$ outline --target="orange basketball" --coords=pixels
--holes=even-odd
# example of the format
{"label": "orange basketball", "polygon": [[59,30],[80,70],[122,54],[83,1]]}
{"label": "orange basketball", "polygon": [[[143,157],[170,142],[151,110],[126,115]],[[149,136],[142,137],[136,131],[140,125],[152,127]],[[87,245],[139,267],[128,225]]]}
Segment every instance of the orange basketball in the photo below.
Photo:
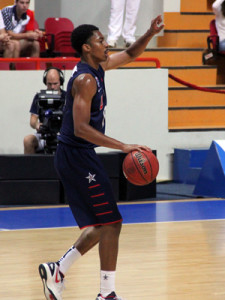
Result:
{"label": "orange basketball", "polygon": [[127,154],[123,162],[123,171],[124,175],[129,182],[135,185],[141,186],[146,185],[154,181],[158,173],[159,169],[159,164],[158,160],[154,154],[150,151],[146,151],[145,150],[141,151],[133,151]]}

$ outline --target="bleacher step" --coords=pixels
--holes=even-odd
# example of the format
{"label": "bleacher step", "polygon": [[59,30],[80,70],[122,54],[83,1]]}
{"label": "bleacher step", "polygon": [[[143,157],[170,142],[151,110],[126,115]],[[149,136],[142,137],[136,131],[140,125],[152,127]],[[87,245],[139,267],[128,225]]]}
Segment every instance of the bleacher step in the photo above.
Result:
{"label": "bleacher step", "polygon": [[210,21],[214,18],[214,17],[213,13],[199,13],[201,12],[195,13],[188,13],[170,12],[166,12],[165,14],[164,12],[164,17],[165,29],[169,30],[173,30],[177,29],[182,30],[208,30]]}
{"label": "bleacher step", "polygon": [[164,30],[164,36],[159,36],[158,39],[158,47],[171,47],[202,48],[206,48],[207,46],[207,38],[210,34],[209,30]]}

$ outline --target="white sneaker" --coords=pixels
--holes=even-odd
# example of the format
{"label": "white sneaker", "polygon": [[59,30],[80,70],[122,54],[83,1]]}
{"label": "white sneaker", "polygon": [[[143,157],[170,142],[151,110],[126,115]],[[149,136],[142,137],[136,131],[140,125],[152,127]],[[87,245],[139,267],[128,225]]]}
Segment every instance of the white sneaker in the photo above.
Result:
{"label": "white sneaker", "polygon": [[124,41],[125,43],[125,47],[127,48],[131,46],[135,41],[136,40],[132,41]]}
{"label": "white sneaker", "polygon": [[109,40],[108,43],[109,48],[116,48],[117,46],[117,44],[115,40]]}
{"label": "white sneaker", "polygon": [[104,297],[100,294],[99,293],[96,299],[97,300],[123,300],[123,299],[119,297],[114,293],[116,292],[113,292],[106,297]]}
{"label": "white sneaker", "polygon": [[62,300],[62,295],[61,295],[64,288],[64,281],[63,276],[59,271],[59,264],[57,263],[52,262],[50,263],[44,263],[39,265],[39,273],[43,283],[44,291],[45,296],[47,300]]}

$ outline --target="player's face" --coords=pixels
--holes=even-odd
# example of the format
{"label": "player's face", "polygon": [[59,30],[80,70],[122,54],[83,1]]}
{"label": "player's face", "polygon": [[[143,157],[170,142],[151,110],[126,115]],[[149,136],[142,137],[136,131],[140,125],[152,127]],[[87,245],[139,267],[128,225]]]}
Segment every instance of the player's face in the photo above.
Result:
{"label": "player's face", "polygon": [[89,40],[89,44],[91,47],[91,56],[99,60],[99,62],[106,61],[108,56],[108,44],[105,40],[104,37],[100,31],[95,31],[94,30],[93,35]]}
{"label": "player's face", "polygon": [[21,14],[25,13],[28,9],[29,8],[30,0],[18,0],[16,3],[17,11]]}

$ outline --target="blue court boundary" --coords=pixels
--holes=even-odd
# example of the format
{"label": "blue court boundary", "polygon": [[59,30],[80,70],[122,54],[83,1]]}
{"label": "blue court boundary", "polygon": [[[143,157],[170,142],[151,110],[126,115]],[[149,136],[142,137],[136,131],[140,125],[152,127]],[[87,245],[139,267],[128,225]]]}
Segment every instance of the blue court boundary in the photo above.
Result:
{"label": "blue court boundary", "polygon": [[[168,222],[190,221],[205,220],[212,220],[225,219],[225,199],[220,200],[192,201],[168,202],[145,203],[135,204],[119,204],[119,208],[122,215],[124,224],[143,223]],[[20,209],[8,209],[0,210],[0,231],[9,230],[38,229],[45,228],[72,227],[77,225],[68,206],[64,207],[38,208]]]}

